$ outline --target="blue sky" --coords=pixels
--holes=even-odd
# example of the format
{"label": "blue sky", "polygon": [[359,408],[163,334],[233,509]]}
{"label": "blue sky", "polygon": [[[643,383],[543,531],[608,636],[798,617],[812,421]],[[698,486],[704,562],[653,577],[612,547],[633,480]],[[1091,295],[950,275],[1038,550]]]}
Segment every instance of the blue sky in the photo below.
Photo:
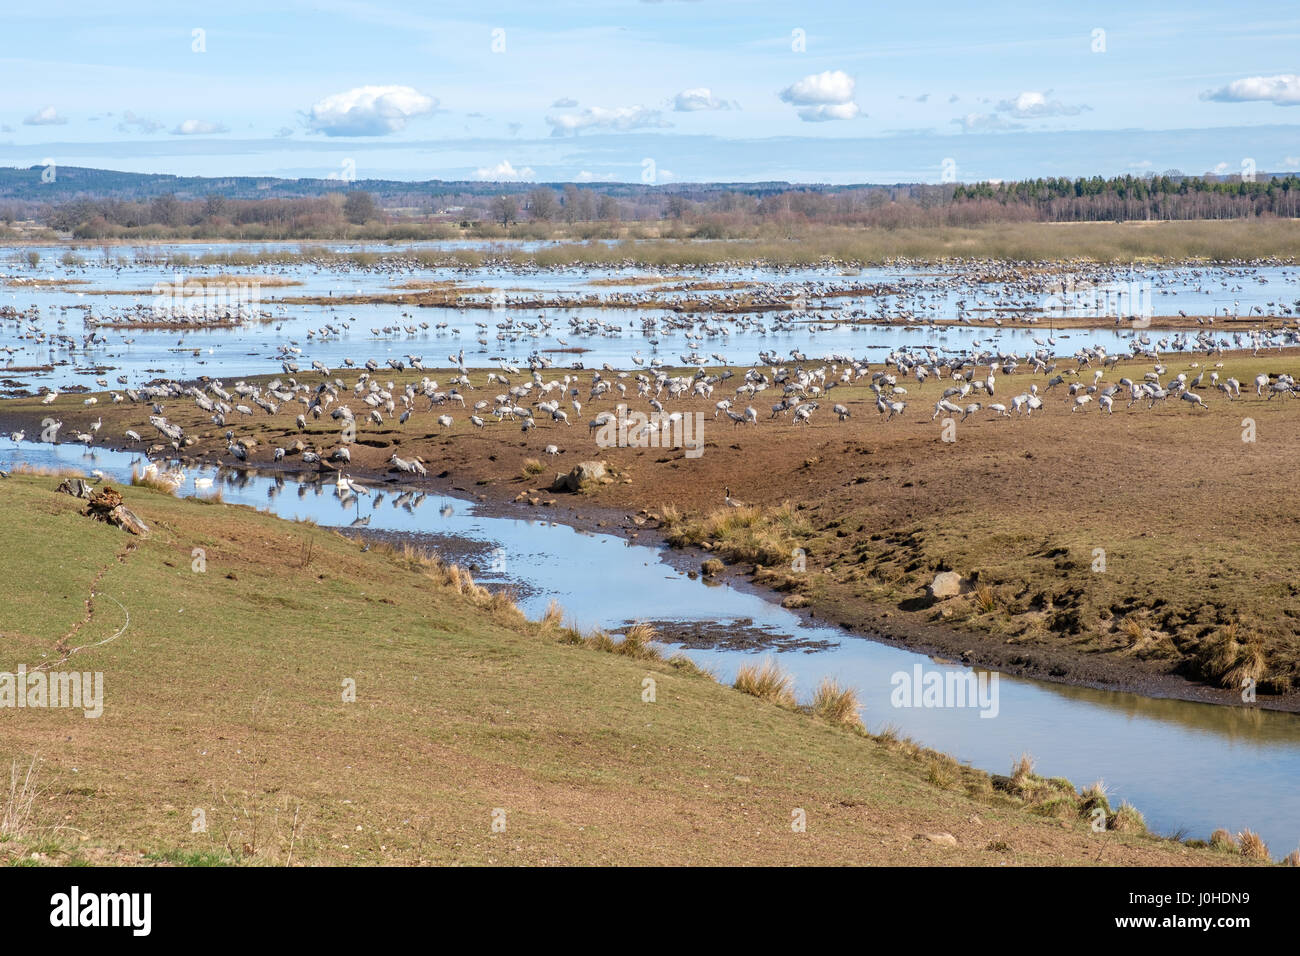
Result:
{"label": "blue sky", "polygon": [[1260,170],[1300,169],[1300,11],[1273,4],[1062,4],[1054,11],[1033,3],[772,3],[737,0],[561,0],[557,2],[373,3],[362,0],[96,3],[46,0],[6,8],[0,55],[0,165],[62,164],[193,175],[347,176],[407,179],[882,182],[997,179],[1155,171],[1238,172],[1249,159]]}

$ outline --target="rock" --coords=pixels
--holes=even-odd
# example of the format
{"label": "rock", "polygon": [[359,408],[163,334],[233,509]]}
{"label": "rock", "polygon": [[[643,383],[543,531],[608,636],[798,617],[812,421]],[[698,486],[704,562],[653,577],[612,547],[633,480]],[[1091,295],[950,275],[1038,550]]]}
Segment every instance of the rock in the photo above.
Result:
{"label": "rock", "polygon": [[967,588],[967,584],[957,572],[948,571],[937,574],[929,586],[930,595],[936,599],[944,599],[962,594]]}
{"label": "rock", "polygon": [[702,573],[706,576],[714,576],[721,573],[725,567],[722,561],[715,559],[709,559],[702,562],[701,569]]}
{"label": "rock", "polygon": [[551,490],[577,492],[586,484],[596,481],[608,484],[606,469],[603,462],[585,461],[578,464],[566,475],[558,476]]}
{"label": "rock", "polygon": [[[945,832],[929,833],[923,835],[924,839],[938,845],[955,847],[957,844],[957,839],[951,833]],[[918,836],[919,840],[923,836]]]}

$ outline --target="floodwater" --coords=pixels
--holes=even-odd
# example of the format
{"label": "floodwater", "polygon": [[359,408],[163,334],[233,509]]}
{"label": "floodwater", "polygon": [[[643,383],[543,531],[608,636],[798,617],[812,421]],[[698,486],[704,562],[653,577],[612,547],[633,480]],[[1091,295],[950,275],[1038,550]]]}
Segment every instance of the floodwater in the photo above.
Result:
{"label": "floodwater", "polygon": [[[299,350],[293,359],[305,370],[316,360],[333,369],[352,359],[357,365],[418,357],[429,367],[445,367],[462,352],[469,367],[524,363],[535,354],[557,366],[629,367],[633,361],[671,365],[755,363],[761,350],[786,358],[796,351],[815,361],[830,354],[880,361],[893,349],[928,347],[953,350],[986,349],[1022,355],[1043,347],[1067,355],[1086,345],[1128,351],[1134,331],[1117,329],[1113,318],[1098,317],[1094,329],[1052,330],[1053,315],[1088,315],[1097,298],[1065,291],[1094,286],[1139,290],[1126,301],[1148,300],[1155,315],[1274,315],[1277,327],[1293,326],[1300,311],[1300,267],[1275,265],[1113,269],[988,281],[987,269],[958,266],[895,266],[845,271],[829,268],[767,269],[737,265],[664,271],[676,285],[698,279],[740,287],[692,294],[710,296],[774,289],[804,296],[807,310],[729,315],[631,307],[516,309],[419,308],[393,304],[294,306],[280,301],[286,297],[375,295],[406,283],[449,281],[550,300],[600,294],[682,297],[686,292],[652,292],[655,286],[601,286],[597,281],[643,275],[654,270],[615,267],[550,269],[376,268],[305,262],[275,267],[178,266],[171,256],[272,249],[297,250],[299,243],[261,244],[187,244],[108,249],[109,259],[93,243],[76,251],[85,264],[63,265],[64,246],[0,249],[0,306],[13,312],[0,320],[0,386],[9,394],[43,388],[95,387],[96,379],[135,386],[159,377],[192,378],[202,375],[226,378],[281,371],[285,345]],[[252,294],[262,315],[236,328],[189,330],[99,329],[100,339],[86,345],[87,319],[110,320],[155,303],[155,288],[217,273],[255,284],[260,276],[301,282],[293,286],[260,285]],[[323,243],[330,251],[410,252],[487,246],[458,242],[371,246]],[[826,295],[836,287],[876,285],[892,290],[877,297]],[[960,316],[981,324],[932,329],[929,320]],[[872,324],[871,317],[912,317],[912,325]],[[29,280],[74,279],[81,283],[61,286],[22,285]],[[1147,333],[1172,348],[1176,333]],[[35,269],[25,262],[29,251],[41,256]],[[1036,316],[1036,326],[1014,325],[1025,316]],[[108,290],[137,290],[133,295],[103,295]],[[3,372],[50,365],[50,371]]]}

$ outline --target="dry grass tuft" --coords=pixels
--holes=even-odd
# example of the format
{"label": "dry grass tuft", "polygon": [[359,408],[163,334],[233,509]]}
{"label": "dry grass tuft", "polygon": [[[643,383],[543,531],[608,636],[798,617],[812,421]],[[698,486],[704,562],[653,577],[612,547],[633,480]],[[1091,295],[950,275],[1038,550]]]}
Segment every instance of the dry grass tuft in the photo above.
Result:
{"label": "dry grass tuft", "polygon": [[37,758],[34,754],[25,772],[17,758],[11,762],[11,782],[0,816],[0,836],[10,839],[23,837],[31,828],[35,801],[40,791],[35,782]]}
{"label": "dry grass tuft", "polygon": [[707,542],[714,553],[733,563],[742,562],[773,566],[789,564],[795,549],[812,535],[812,528],[789,503],[773,507],[744,506],[721,508],[704,517],[685,517],[672,504],[663,507],[661,526],[669,543],[676,547],[697,547]]}
{"label": "dry grass tuft", "polygon": [[793,709],[796,705],[793,689],[793,678],[773,661],[769,659],[758,665],[748,664],[740,666],[733,687],[740,691],[781,706]]}
{"label": "dry grass tuft", "polygon": [[658,635],[654,627],[644,622],[638,622],[627,629],[622,640],[615,645],[614,652],[638,659],[661,659],[662,656],[658,649],[652,646]]}
{"label": "dry grass tuft", "polygon": [[1271,859],[1267,845],[1258,834],[1251,830],[1245,829],[1237,835],[1237,841],[1242,856],[1248,859],[1267,861]]}
{"label": "dry grass tuft", "polygon": [[1201,650],[1202,673],[1207,679],[1215,681],[1221,686],[1235,689],[1263,680],[1266,670],[1266,660],[1262,638],[1258,635],[1251,635],[1242,639],[1238,623],[1234,621],[1219,633],[1207,639]]}
{"label": "dry grass tuft", "polygon": [[1140,812],[1131,804],[1126,801],[1121,803],[1119,809],[1108,819],[1108,829],[1120,833],[1145,833],[1147,829],[1144,818]]}
{"label": "dry grass tuft", "polygon": [[814,695],[811,705],[811,712],[816,716],[834,724],[841,725],[860,726],[860,704],[856,692],[851,688],[843,687],[836,681],[827,677],[819,685]]}
{"label": "dry grass tuft", "polygon": [[1215,849],[1236,852],[1236,842],[1231,834],[1226,828],[1218,828],[1210,835],[1209,845]]}

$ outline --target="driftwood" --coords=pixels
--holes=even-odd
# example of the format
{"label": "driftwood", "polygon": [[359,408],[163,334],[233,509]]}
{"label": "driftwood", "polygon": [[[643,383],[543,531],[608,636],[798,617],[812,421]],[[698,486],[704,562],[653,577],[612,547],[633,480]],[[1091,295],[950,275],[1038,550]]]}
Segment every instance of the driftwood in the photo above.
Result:
{"label": "driftwood", "polygon": [[79,478],[72,478],[64,480],[57,488],[56,492],[68,494],[78,498],[90,498],[93,492],[91,485]]}
{"label": "driftwood", "polygon": [[150,529],[138,516],[124,505],[121,494],[115,489],[105,486],[101,491],[95,491],[82,479],[75,478],[66,480],[59,485],[57,491],[88,499],[87,515],[112,524],[134,535],[146,537],[150,534]]}

